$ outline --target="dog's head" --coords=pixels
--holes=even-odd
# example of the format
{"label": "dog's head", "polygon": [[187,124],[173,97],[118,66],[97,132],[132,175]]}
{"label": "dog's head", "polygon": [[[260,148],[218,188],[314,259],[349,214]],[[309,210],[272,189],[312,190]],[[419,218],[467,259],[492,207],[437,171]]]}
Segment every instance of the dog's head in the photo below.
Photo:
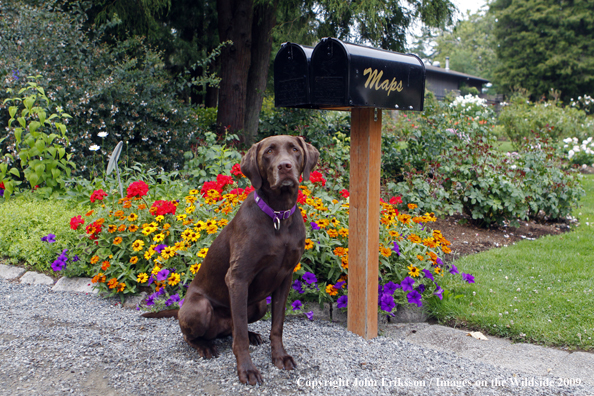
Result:
{"label": "dog's head", "polygon": [[267,137],[252,146],[242,160],[240,165],[242,173],[249,178],[253,186],[256,190],[261,188],[264,183],[268,184],[271,190],[277,190],[283,187],[297,187],[299,183],[299,176],[303,174],[303,180],[309,180],[310,174],[318,161],[319,151],[300,137],[284,135]]}

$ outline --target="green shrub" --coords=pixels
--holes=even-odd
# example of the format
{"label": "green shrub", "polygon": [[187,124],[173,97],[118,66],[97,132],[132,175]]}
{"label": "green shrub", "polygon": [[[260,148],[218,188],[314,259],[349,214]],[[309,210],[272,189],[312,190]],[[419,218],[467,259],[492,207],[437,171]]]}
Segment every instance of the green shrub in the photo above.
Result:
{"label": "green shrub", "polygon": [[[0,251],[2,256],[10,258],[13,263],[25,262],[27,267],[37,271],[46,272],[50,271],[51,264],[64,249],[72,250],[78,245],[79,240],[69,227],[69,222],[71,218],[80,213],[81,208],[64,201],[39,199],[31,193],[25,193],[6,201],[0,198]],[[54,233],[56,242],[54,243],[43,242],[41,238]],[[87,276],[92,275],[81,269],[71,273],[72,276],[82,275]]]}
{"label": "green shrub", "polygon": [[551,100],[534,103],[529,101],[527,96],[518,93],[512,97],[508,105],[504,106],[499,116],[499,122],[508,138],[518,147],[523,139],[533,137],[537,135],[557,141],[564,137],[571,137],[576,136],[581,139],[590,135],[594,125],[594,121],[586,116],[585,112],[572,106],[563,107],[557,100]]}

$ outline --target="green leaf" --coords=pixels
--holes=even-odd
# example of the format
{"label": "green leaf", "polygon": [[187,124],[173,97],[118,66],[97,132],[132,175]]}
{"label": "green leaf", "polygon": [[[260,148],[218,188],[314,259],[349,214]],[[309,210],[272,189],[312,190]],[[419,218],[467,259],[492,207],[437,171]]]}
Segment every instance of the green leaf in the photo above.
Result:
{"label": "green leaf", "polygon": [[58,151],[59,155],[59,159],[62,159],[65,153],[65,149],[63,148],[59,148]]}
{"label": "green leaf", "polygon": [[26,121],[24,117],[19,117],[17,120],[21,126],[21,127],[26,128]]}
{"label": "green leaf", "polygon": [[35,173],[32,172],[28,174],[27,179],[32,187],[34,187],[38,184],[39,180],[39,176]]}
{"label": "green leaf", "polygon": [[22,130],[23,132],[22,128],[16,128],[14,134],[15,134],[15,138],[18,144],[22,143],[21,142]]}
{"label": "green leaf", "polygon": [[47,151],[51,154],[54,159],[56,158],[57,150],[56,148],[52,146],[53,147],[48,147]]}
{"label": "green leaf", "polygon": [[52,169],[51,172],[52,174],[54,179],[58,179],[60,176],[62,172],[58,169]]}
{"label": "green leaf", "polygon": [[29,125],[29,131],[33,134],[35,135],[37,129],[42,125],[40,122],[36,121],[31,121]]}
{"label": "green leaf", "polygon": [[9,173],[14,175],[19,178],[20,178],[20,172],[15,168],[11,168],[9,171]]}
{"label": "green leaf", "polygon": [[39,152],[41,154],[45,151],[46,145],[45,147],[45,143],[43,139],[38,139],[35,143],[35,147]]}
{"label": "green leaf", "polygon": [[10,118],[14,118],[15,114],[16,115],[18,108],[15,106],[10,106],[9,109]]}

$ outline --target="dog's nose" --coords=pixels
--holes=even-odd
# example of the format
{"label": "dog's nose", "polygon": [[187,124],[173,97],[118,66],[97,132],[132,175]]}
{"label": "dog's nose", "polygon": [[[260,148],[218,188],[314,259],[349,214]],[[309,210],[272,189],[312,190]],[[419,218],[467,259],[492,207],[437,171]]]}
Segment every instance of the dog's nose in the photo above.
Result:
{"label": "dog's nose", "polygon": [[292,169],[292,164],[289,162],[283,162],[278,165],[278,170],[280,171],[284,170],[288,170]]}

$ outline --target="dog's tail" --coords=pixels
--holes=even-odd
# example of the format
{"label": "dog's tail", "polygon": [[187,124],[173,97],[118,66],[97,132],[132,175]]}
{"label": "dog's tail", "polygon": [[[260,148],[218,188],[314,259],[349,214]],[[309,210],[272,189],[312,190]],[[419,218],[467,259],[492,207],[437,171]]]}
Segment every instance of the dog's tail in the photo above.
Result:
{"label": "dog's tail", "polygon": [[142,317],[151,318],[168,318],[173,317],[177,319],[178,315],[179,309],[173,309],[171,310],[165,310],[158,312],[151,312],[145,313],[141,315]]}

